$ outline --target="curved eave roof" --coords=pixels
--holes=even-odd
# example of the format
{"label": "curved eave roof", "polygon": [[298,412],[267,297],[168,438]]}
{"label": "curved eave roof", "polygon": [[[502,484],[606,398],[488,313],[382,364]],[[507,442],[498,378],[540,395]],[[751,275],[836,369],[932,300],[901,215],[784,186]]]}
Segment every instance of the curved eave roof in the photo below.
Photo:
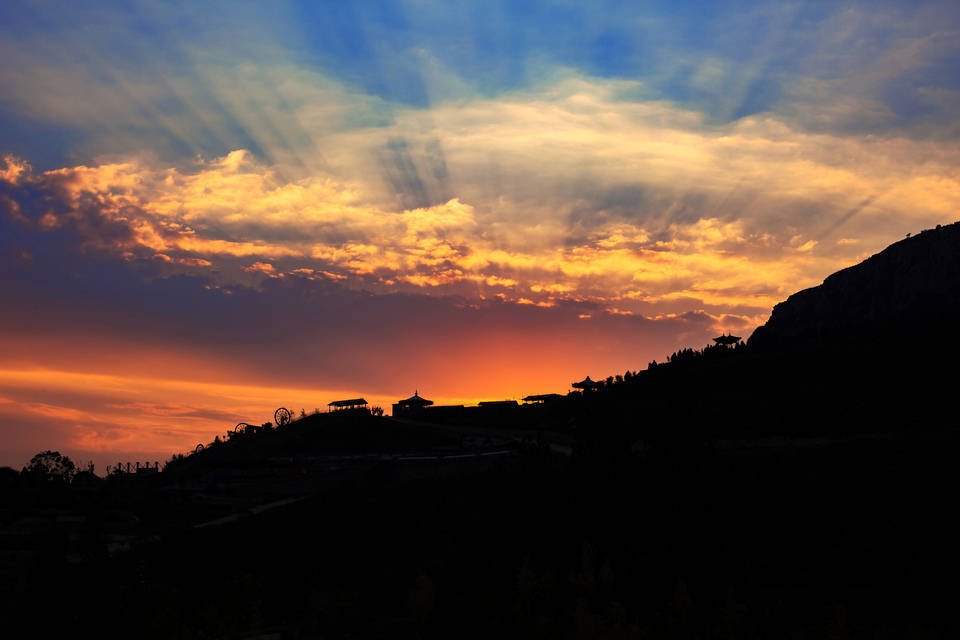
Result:
{"label": "curved eave roof", "polygon": [[572,388],[579,388],[583,389],[588,388],[593,388],[599,385],[595,381],[591,380],[588,375],[583,381],[571,383]]}
{"label": "curved eave roof", "polygon": [[424,398],[415,393],[414,395],[406,399],[400,400],[397,404],[404,406],[429,406],[434,404],[434,402]]}

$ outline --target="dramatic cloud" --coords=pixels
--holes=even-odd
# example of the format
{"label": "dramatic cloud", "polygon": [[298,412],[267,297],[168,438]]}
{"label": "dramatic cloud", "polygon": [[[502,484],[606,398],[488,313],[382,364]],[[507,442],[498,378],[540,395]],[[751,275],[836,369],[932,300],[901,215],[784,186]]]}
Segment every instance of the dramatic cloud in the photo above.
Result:
{"label": "dramatic cloud", "polygon": [[385,403],[418,387],[440,402],[564,390],[571,379],[634,370],[683,346],[700,346],[720,329],[748,334],[779,300],[905,235],[955,219],[960,206],[958,133],[960,12],[952,3],[676,3],[663,7],[531,2],[522,4],[403,2],[388,5],[276,2],[268,9],[234,3],[173,7],[105,1],[87,8],[4,5],[0,10],[0,130],[0,296],[0,408],[9,432],[4,459],[26,458],[29,448],[71,447],[88,455],[183,448],[235,420],[266,414],[289,397],[307,408],[333,396],[361,394]]}
{"label": "dramatic cloud", "polygon": [[[805,133],[771,117],[748,117],[726,125],[707,125],[697,114],[662,103],[624,100],[636,83],[568,78],[542,91],[395,113],[395,124],[322,137],[329,170],[286,180],[293,168],[271,165],[242,150],[180,170],[137,159],[30,174],[19,159],[7,159],[7,182],[29,195],[7,196],[40,230],[73,224],[88,245],[131,256],[157,258],[175,267],[208,266],[219,285],[251,284],[250,274],[273,278],[291,275],[340,279],[376,292],[411,291],[412,285],[430,293],[552,304],[562,301],[591,301],[607,308],[650,314],[678,311],[675,300],[716,313],[747,313],[758,319],[779,299],[872,252],[905,232],[951,220],[960,203],[960,187],[955,172],[960,156],[954,145],[896,137],[864,139]],[[404,208],[405,200],[420,201],[424,206]]]}

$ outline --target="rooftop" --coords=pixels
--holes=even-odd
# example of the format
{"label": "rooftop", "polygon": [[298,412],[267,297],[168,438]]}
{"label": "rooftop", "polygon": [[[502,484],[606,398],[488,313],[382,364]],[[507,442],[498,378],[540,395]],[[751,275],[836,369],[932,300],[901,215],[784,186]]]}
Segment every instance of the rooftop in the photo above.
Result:
{"label": "rooftop", "polygon": [[521,399],[525,402],[546,402],[562,398],[563,397],[561,394],[551,393],[543,394],[529,395]]}
{"label": "rooftop", "polygon": [[337,407],[337,408],[358,406],[367,405],[367,401],[363,398],[357,398],[353,399],[338,400],[328,403],[328,407]]}
{"label": "rooftop", "polygon": [[414,395],[406,399],[400,400],[397,404],[401,406],[429,406],[434,404],[434,402],[426,399],[418,395],[416,391]]}
{"label": "rooftop", "polygon": [[588,376],[582,381],[572,383],[571,386],[578,389],[592,389],[597,387],[598,383],[594,381]]}

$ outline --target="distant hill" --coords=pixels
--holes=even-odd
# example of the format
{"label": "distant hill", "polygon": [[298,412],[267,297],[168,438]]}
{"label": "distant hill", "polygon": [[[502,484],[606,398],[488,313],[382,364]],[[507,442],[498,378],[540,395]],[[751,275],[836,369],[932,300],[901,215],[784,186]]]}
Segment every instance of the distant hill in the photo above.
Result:
{"label": "distant hill", "polygon": [[798,292],[775,306],[767,323],[756,330],[748,341],[753,348],[783,345],[795,340],[868,338],[901,339],[904,329],[916,330],[920,327],[942,329],[960,318],[960,222],[920,233],[895,243],[863,262],[830,275],[821,285]]}

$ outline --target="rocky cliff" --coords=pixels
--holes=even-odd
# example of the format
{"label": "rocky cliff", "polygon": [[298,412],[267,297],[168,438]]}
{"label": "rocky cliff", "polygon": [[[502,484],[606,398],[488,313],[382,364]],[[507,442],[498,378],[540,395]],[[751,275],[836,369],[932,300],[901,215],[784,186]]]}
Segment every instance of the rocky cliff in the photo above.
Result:
{"label": "rocky cliff", "polygon": [[767,323],[757,328],[749,340],[751,346],[763,347],[787,344],[791,342],[834,338],[843,339],[857,338],[896,339],[899,329],[916,331],[918,326],[940,331],[960,319],[960,222],[921,232],[921,233],[895,243],[861,263],[830,275],[821,285],[798,292],[775,306]]}

